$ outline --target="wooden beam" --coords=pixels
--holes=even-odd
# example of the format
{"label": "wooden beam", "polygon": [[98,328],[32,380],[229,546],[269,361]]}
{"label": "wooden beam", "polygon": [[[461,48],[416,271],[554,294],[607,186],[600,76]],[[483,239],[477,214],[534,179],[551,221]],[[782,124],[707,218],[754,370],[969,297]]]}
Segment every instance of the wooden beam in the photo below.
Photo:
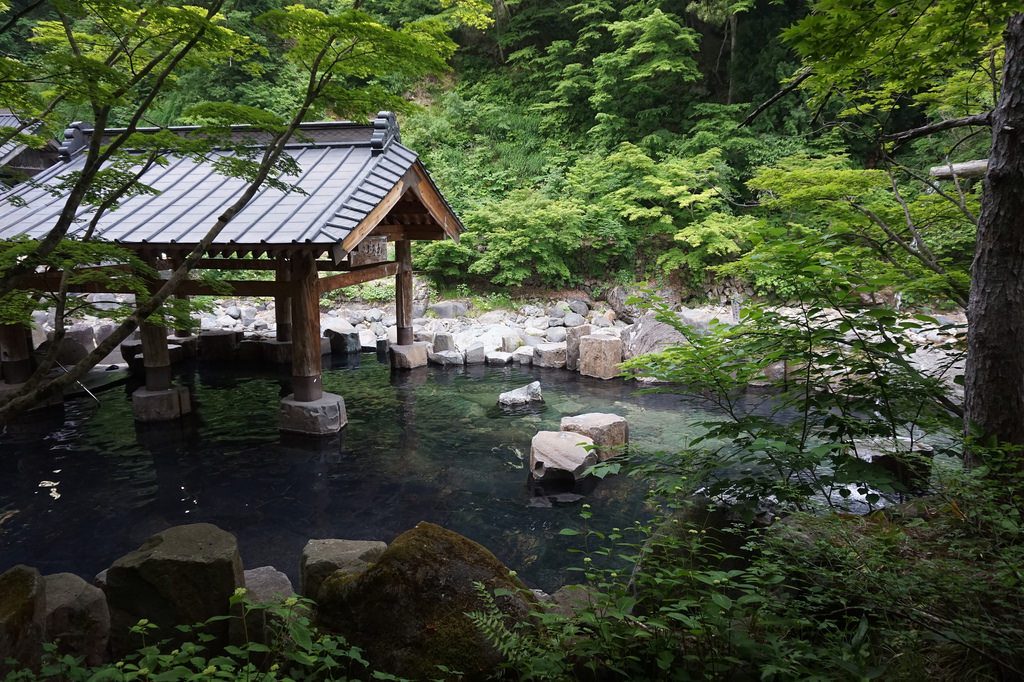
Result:
{"label": "wooden beam", "polygon": [[376,227],[370,236],[386,236],[389,241],[409,240],[422,241],[445,239],[447,235],[441,227],[435,224],[413,226],[397,224],[381,224]]}
{"label": "wooden beam", "polygon": [[408,189],[411,183],[416,182],[414,168],[409,170],[381,200],[345,238],[337,248],[331,251],[335,262],[339,262],[382,222],[391,210],[399,201]]}
{"label": "wooden beam", "polygon": [[410,185],[411,191],[418,197],[433,219],[451,239],[458,241],[462,230],[461,224],[436,189],[419,162],[415,162],[411,170],[415,175],[416,181]]}
{"label": "wooden beam", "polygon": [[[216,287],[201,281],[189,280],[180,284],[175,293],[180,295],[237,296],[243,297],[252,296],[276,296],[291,292],[290,284],[271,281],[252,280],[224,281],[219,283]],[[26,276],[18,279],[18,288],[55,291],[59,288],[60,273],[43,273]],[[107,282],[85,282],[69,285],[69,291],[73,293],[134,293],[123,287],[111,287]]]}
{"label": "wooden beam", "polygon": [[941,180],[951,180],[955,177],[960,178],[974,178],[983,177],[987,171],[988,167],[988,159],[980,159],[943,165],[939,166],[934,166],[930,168],[929,175]]}
{"label": "wooden beam", "polygon": [[394,261],[355,268],[348,272],[331,276],[319,278],[319,291],[321,295],[340,288],[395,275],[399,268],[399,263]]}

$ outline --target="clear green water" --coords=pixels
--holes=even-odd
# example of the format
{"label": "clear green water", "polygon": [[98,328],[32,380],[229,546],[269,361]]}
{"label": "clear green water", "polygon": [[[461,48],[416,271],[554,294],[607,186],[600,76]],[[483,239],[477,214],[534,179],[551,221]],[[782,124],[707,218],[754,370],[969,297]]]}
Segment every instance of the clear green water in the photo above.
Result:
{"label": "clear green water", "polygon": [[[276,370],[203,367],[180,378],[194,387],[194,418],[168,425],[141,426],[131,420],[130,385],[100,393],[101,405],[85,399],[71,401],[61,410],[29,416],[0,434],[0,519],[0,571],[22,562],[46,572],[70,571],[89,578],[154,533],[177,523],[211,522],[237,535],[245,566],[273,565],[297,579],[300,552],[308,538],[391,539],[423,520],[441,524],[485,545],[532,586],[552,590],[567,580],[566,568],[579,562],[570,551],[580,539],[558,535],[560,528],[579,525],[579,504],[591,503],[595,528],[622,526],[647,517],[643,482],[618,475],[598,482],[582,501],[551,504],[530,486],[525,464],[532,436],[539,430],[556,429],[562,416],[594,411],[613,412],[629,419],[633,448],[645,451],[677,450],[710,414],[674,395],[642,394],[636,384],[614,380],[605,382],[562,371],[513,367],[429,368],[396,375],[368,354],[357,367],[336,366],[324,373],[324,389],[344,396],[350,423],[339,436],[319,440],[279,434],[276,418],[278,399],[289,391],[287,375]],[[506,411],[495,406],[498,393],[540,379],[546,401],[541,407]]]}

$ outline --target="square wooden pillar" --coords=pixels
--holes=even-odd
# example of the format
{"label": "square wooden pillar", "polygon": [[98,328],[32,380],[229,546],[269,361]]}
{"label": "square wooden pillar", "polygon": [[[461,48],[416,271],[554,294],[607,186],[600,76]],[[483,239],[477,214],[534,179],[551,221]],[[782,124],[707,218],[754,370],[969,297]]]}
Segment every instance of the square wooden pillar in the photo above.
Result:
{"label": "square wooden pillar", "polygon": [[4,382],[8,384],[19,384],[28,380],[32,373],[32,359],[30,339],[30,333],[27,328],[21,325],[0,325],[0,361]]}
{"label": "square wooden pillar", "polygon": [[145,371],[145,386],[138,388],[132,395],[133,414],[136,420],[142,422],[155,422],[175,420],[191,412],[191,396],[188,388],[171,384],[172,374],[166,326],[144,320],[140,326],[143,360]]}
{"label": "square wooden pillar", "polygon": [[396,275],[396,307],[397,345],[412,345],[414,340],[412,317],[413,301],[413,281],[412,272],[411,241],[404,239],[395,241],[396,260],[398,264],[398,271]]}
{"label": "square wooden pillar", "polygon": [[292,373],[293,377],[294,399],[299,402],[309,402],[318,400],[322,397],[319,292],[317,270],[314,257],[307,253],[299,253],[291,258],[291,280],[293,284],[293,293],[291,309]]}
{"label": "square wooden pillar", "polygon": [[[292,340],[292,297],[288,295],[279,295],[274,298],[275,305],[276,340],[280,342],[288,342]],[[292,277],[291,269],[292,265],[285,257],[279,257],[277,263],[275,277],[277,282],[281,283],[290,281]]]}
{"label": "square wooden pillar", "polygon": [[143,321],[140,327],[142,345],[143,363],[145,370],[146,388],[152,391],[165,390],[171,387],[171,365],[168,344],[166,327],[146,321]]}
{"label": "square wooden pillar", "polygon": [[323,392],[322,384],[319,290],[319,283],[315,261],[316,255],[308,252],[300,252],[292,256],[290,272],[292,287],[291,320],[292,372],[293,393],[282,399],[279,412],[279,425],[282,430],[316,436],[337,433],[348,421],[342,396]]}

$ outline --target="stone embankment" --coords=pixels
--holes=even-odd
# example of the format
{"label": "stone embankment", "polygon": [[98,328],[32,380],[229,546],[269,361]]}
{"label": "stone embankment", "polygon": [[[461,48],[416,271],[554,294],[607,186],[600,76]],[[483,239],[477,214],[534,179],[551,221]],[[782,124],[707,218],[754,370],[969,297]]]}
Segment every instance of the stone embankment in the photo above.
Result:
{"label": "stone embankment", "polygon": [[[427,305],[422,292],[416,298],[414,329],[416,344],[396,347],[397,329],[393,306],[360,304],[322,306],[320,326],[334,353],[378,351],[386,344],[392,346],[395,367],[414,368],[428,364],[449,367],[471,364],[515,364],[564,369],[603,379],[619,376],[619,362],[686,342],[674,328],[657,320],[654,314],[625,303],[624,296],[609,296],[609,303],[577,299],[548,302],[535,301],[513,310],[478,311],[468,301],[452,300]],[[937,316],[938,324],[926,330],[908,330],[905,337],[917,348],[909,359],[924,373],[944,380],[954,398],[962,396],[962,389],[953,379],[963,372],[963,338],[967,325],[962,315]],[[236,345],[243,338],[255,341],[275,339],[274,301],[218,300],[194,321],[207,335],[221,333]],[[111,321],[87,315],[70,327],[60,361],[65,365],[77,361],[114,329]],[[700,332],[713,323],[733,324],[737,311],[727,305],[696,307],[675,306],[678,320]],[[35,312],[33,338],[37,346],[45,344],[53,323],[52,312]],[[114,306],[126,297],[95,295],[89,297],[96,308]],[[288,362],[290,355],[283,351],[279,362]],[[115,354],[109,362],[122,361]],[[798,312],[780,307],[779,312]]]}

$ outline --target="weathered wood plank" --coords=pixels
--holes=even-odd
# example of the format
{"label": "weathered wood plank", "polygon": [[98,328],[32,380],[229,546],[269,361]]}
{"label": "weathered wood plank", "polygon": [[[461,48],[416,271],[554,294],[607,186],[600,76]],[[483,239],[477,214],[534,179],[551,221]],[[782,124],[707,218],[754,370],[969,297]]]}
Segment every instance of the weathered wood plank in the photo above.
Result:
{"label": "weathered wood plank", "polygon": [[343,287],[350,286],[390,276],[397,274],[399,265],[397,261],[389,261],[389,262],[354,268],[348,272],[321,278],[319,280],[319,294],[323,294]]}

